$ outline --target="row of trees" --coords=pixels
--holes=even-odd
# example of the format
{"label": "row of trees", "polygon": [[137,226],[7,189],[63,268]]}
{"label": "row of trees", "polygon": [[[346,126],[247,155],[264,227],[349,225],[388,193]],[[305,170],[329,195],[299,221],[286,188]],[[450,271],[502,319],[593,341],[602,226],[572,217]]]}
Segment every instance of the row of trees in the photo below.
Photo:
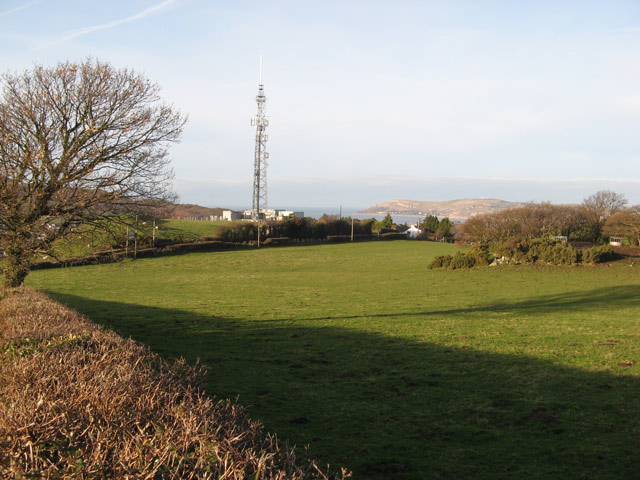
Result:
{"label": "row of trees", "polygon": [[628,202],[623,195],[605,189],[587,198],[579,205],[553,205],[549,203],[532,204],[520,207],[472,217],[459,227],[457,237],[462,243],[477,244],[504,241],[510,239],[519,239],[528,240],[553,235],[567,236],[569,240],[598,242],[609,236],[623,236],[628,237],[637,244],[640,237],[640,206],[625,208]]}
{"label": "row of trees", "polygon": [[440,238],[448,236],[452,234],[453,228],[453,224],[448,218],[444,218],[440,221],[437,216],[429,215],[425,219],[419,226],[426,232],[433,234]]}
{"label": "row of trees", "polygon": [[[221,226],[216,230],[215,237],[223,241],[236,242],[248,242],[256,240],[258,236],[258,227],[260,231],[260,237],[264,240],[271,238],[281,238],[285,237],[292,240],[323,240],[340,237],[350,237],[352,230],[355,237],[369,237],[376,233],[385,238],[406,238],[396,230],[390,213],[382,220],[369,219],[361,220],[335,216],[325,214],[318,220],[311,218],[292,218],[282,221],[272,221],[262,222],[260,228],[257,224],[250,222],[236,222]],[[447,218],[440,220],[434,216],[428,216],[420,226],[427,232],[440,238],[450,235],[453,228],[452,222]]]}
{"label": "row of trees", "polygon": [[373,231],[380,231],[384,229],[392,229],[394,224],[393,225],[393,220],[391,214],[387,213],[383,220],[379,221],[380,220],[374,220],[372,227]]}
{"label": "row of trees", "polygon": [[[454,227],[453,223],[447,218],[439,220],[437,216],[429,215],[418,226],[425,232],[425,236],[429,236],[429,234],[438,238],[449,236],[452,234]],[[388,213],[382,221],[374,220],[372,228],[374,232],[383,231],[388,231],[394,227],[392,216]]]}
{"label": "row of trees", "polygon": [[252,222],[235,222],[220,226],[215,233],[215,237],[223,241],[236,242],[246,242],[255,241],[258,236],[258,228],[260,228],[260,237],[264,240],[271,238],[285,238],[304,241],[313,240],[325,240],[329,237],[335,237],[350,236],[353,227],[354,236],[370,236],[373,232],[374,219],[359,220],[328,215],[324,216],[317,220],[312,218],[292,218],[281,221],[266,221],[259,224]]}

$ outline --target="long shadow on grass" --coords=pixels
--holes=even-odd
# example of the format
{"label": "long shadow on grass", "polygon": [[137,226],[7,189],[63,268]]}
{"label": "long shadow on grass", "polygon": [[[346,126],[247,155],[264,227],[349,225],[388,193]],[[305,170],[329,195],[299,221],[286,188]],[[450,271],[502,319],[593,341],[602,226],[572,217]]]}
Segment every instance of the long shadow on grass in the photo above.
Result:
{"label": "long shadow on grass", "polygon": [[[599,306],[606,306],[608,310],[612,310],[633,307],[640,307],[640,287],[633,285],[626,286],[600,288],[587,291],[583,290],[528,298],[522,301],[509,301],[493,302],[477,305],[472,305],[450,309],[437,309],[418,311],[400,311],[388,313],[364,313],[356,315],[329,315],[325,317],[309,318],[305,320],[344,319],[351,319],[367,317],[373,318],[425,316],[434,315],[450,315],[472,313],[493,312],[497,313],[518,312],[525,314],[541,314],[556,311],[571,311],[576,312],[587,311]],[[465,301],[463,296],[460,301]]]}
{"label": "long shadow on grass", "polygon": [[[197,315],[183,311],[99,301],[73,296],[50,293],[53,297],[121,333],[145,343],[166,357],[183,356],[194,362],[197,357],[209,368],[208,385],[211,393],[221,397],[238,397],[253,418],[262,420],[268,429],[299,445],[310,444],[310,452],[325,462],[350,467],[358,479],[488,478],[519,478],[608,479],[636,478],[640,469],[638,450],[640,439],[640,380],[636,377],[590,372],[558,366],[543,360],[440,346],[333,327],[292,327],[286,324],[254,322]],[[577,300],[558,296],[560,304],[572,304]]]}

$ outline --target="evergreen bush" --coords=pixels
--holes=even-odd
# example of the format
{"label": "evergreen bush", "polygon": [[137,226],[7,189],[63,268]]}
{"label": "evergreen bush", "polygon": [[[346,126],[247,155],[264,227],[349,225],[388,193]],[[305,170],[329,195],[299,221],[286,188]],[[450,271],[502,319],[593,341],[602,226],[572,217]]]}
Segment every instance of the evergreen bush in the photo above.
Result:
{"label": "evergreen bush", "polygon": [[586,264],[596,264],[601,263],[613,260],[617,257],[615,253],[610,245],[602,245],[600,246],[595,246],[591,248],[582,251],[582,262]]}
{"label": "evergreen bush", "polygon": [[484,247],[477,247],[466,253],[460,252],[456,252],[453,256],[451,255],[438,256],[433,259],[428,266],[429,269],[440,268],[445,268],[451,270],[472,268],[478,266],[485,266],[489,264],[489,254],[486,246]]}

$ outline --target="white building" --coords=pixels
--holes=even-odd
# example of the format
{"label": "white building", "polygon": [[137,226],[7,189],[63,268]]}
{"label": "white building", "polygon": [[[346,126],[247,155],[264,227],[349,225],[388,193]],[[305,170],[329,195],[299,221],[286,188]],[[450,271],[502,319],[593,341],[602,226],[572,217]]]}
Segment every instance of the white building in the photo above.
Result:
{"label": "white building", "polygon": [[[260,215],[261,219],[266,220],[283,220],[294,217],[299,218],[304,218],[304,212],[298,211],[285,210],[271,209],[260,210]],[[241,214],[241,218],[247,219],[251,219],[251,210],[246,210]]]}
{"label": "white building", "polygon": [[241,212],[239,212],[231,210],[223,210],[222,220],[227,221],[239,220],[243,218],[243,216]]}
{"label": "white building", "polygon": [[404,232],[409,238],[413,238],[413,239],[417,238],[418,235],[422,233],[422,230],[418,228],[414,223],[409,229]]}
{"label": "white building", "polygon": [[276,218],[279,220],[283,220],[289,218],[304,218],[304,212],[299,211],[281,210],[276,210]]}

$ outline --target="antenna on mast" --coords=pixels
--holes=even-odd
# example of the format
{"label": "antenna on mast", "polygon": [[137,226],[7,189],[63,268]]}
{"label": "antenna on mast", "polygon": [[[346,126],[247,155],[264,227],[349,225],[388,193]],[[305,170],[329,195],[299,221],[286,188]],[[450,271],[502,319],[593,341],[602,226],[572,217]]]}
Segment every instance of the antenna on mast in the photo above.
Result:
{"label": "antenna on mast", "polygon": [[269,154],[266,150],[266,144],[268,137],[265,130],[270,121],[266,118],[265,111],[266,98],[264,94],[264,87],[262,83],[262,55],[260,55],[259,85],[258,94],[256,97],[257,105],[257,115],[253,117],[251,122],[256,128],[254,157],[253,190],[251,216],[252,220],[258,220],[264,216],[264,211],[268,208],[267,193],[267,170]]}

